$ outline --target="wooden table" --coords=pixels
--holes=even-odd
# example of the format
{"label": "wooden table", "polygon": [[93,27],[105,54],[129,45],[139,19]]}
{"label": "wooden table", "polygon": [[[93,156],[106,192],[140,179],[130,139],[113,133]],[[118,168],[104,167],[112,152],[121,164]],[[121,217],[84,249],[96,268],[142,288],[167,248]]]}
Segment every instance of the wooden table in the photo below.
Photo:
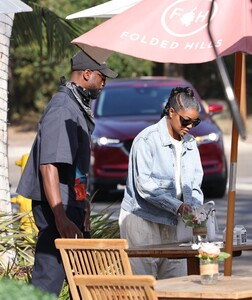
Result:
{"label": "wooden table", "polygon": [[216,285],[202,285],[200,281],[200,275],[192,275],[190,276],[178,277],[174,278],[158,280],[155,285],[155,289],[159,300],[173,299],[174,300],[181,299],[185,300],[202,299],[206,299],[210,300],[217,299],[229,299],[227,300],[241,299],[245,300],[252,299],[252,277],[228,276],[220,276]]}
{"label": "wooden table", "polygon": [[[133,247],[126,250],[129,257],[156,257],[161,258],[180,259],[185,258],[187,259],[187,263],[188,275],[199,274],[199,259],[195,256],[198,252],[197,250],[193,250],[190,246],[178,246],[182,243],[168,243],[170,244],[154,245],[148,245],[140,247]],[[252,250],[252,242],[247,242],[247,245],[241,245],[233,246],[233,257],[239,256],[243,253],[241,252],[247,250]]]}

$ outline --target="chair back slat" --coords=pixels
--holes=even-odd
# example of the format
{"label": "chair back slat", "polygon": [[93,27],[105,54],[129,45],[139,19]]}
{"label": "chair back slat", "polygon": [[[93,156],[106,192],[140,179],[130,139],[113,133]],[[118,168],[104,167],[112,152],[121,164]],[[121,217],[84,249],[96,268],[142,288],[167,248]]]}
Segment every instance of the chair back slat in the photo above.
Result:
{"label": "chair back slat", "polygon": [[96,275],[102,274],[107,275],[110,273],[110,269],[108,264],[107,263],[106,255],[104,250],[98,250],[94,253],[95,259],[96,257],[97,267],[97,271]]}
{"label": "chair back slat", "polygon": [[55,242],[56,248],[60,250],[61,256],[73,299],[79,300],[79,294],[76,286],[74,282],[73,277],[77,275],[128,275],[132,275],[132,271],[126,250],[128,246],[127,240],[121,239],[56,239]]}
{"label": "chair back slat", "polygon": [[91,276],[83,275],[79,275],[74,278],[76,284],[80,290],[81,298],[87,300],[158,300],[155,290],[154,292],[154,286],[155,280],[153,276],[145,275],[129,275],[122,276],[114,275],[116,276],[96,275]]}
{"label": "chair back slat", "polygon": [[119,252],[118,251],[112,252],[109,258],[111,261],[110,260],[110,264],[114,266],[113,275],[124,274],[125,272],[123,268],[122,262],[121,260],[121,256]]}

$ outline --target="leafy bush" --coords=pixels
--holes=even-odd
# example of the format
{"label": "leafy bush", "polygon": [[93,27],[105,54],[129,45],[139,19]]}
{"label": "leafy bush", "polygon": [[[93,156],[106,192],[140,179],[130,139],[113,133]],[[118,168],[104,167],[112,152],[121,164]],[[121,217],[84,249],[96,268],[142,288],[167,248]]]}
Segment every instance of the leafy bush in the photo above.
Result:
{"label": "leafy bush", "polygon": [[[29,216],[29,212],[27,213],[11,213],[13,214],[0,213],[0,238],[0,276],[3,278],[0,282],[0,299],[12,300],[19,299],[31,300],[42,299],[42,300],[53,299],[51,295],[37,296],[35,295],[41,295],[32,286],[28,284],[31,280],[31,274],[34,261],[34,255],[36,240],[36,232],[34,231],[28,232],[24,230],[21,222],[22,218]],[[108,209],[104,209],[98,213],[93,214],[91,209],[91,234],[92,238],[119,238],[119,230],[118,221],[110,218],[113,213],[108,213]],[[63,300],[69,299],[69,288],[65,281],[59,298]],[[17,289],[19,291],[18,296],[13,295],[8,298],[5,294],[1,294],[5,291],[6,286],[6,293],[10,288],[14,294]],[[10,281],[5,281],[7,276]],[[15,288],[11,288],[11,286],[15,286]],[[7,287],[4,283],[7,282]]]}
{"label": "leafy bush", "polygon": [[1,252],[0,261],[0,275],[11,278],[22,279],[29,282],[31,277],[31,270],[34,260],[35,238],[35,234],[33,231],[29,232],[24,231],[22,227],[21,219],[29,213],[24,213],[20,214],[14,213],[9,214],[5,213],[0,213],[0,254]]}
{"label": "leafy bush", "polygon": [[0,299],[11,300],[16,300],[14,299],[23,300],[55,300],[58,298],[57,297],[51,294],[42,291],[29,284],[25,283],[24,281],[11,279],[3,278],[0,282]]}
{"label": "leafy bush", "polygon": [[119,229],[118,220],[115,220],[111,219],[111,215],[112,216],[114,212],[108,213],[108,209],[105,209],[96,214],[91,214],[91,237],[94,238],[108,238],[106,239],[113,238],[119,238],[120,234],[119,233]]}

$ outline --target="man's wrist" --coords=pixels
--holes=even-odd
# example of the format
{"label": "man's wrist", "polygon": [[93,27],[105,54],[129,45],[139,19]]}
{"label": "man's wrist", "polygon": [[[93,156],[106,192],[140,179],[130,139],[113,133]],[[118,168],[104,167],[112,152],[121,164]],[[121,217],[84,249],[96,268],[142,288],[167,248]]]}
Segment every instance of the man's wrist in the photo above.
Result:
{"label": "man's wrist", "polygon": [[55,218],[62,218],[66,216],[64,208],[62,203],[58,203],[60,204],[57,204],[53,207],[51,207],[53,213]]}

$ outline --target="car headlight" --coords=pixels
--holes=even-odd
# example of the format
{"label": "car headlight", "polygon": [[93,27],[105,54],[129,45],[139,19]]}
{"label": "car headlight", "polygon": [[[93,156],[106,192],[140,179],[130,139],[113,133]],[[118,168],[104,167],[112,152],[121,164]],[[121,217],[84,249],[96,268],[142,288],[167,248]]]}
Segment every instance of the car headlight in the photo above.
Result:
{"label": "car headlight", "polygon": [[120,147],[122,144],[120,140],[119,139],[115,139],[104,137],[100,137],[93,141],[93,143],[96,143],[100,146],[105,146],[116,147]]}
{"label": "car headlight", "polygon": [[210,133],[210,134],[202,136],[196,136],[195,138],[197,143],[200,144],[215,142],[218,142],[220,138],[220,134],[214,133]]}

